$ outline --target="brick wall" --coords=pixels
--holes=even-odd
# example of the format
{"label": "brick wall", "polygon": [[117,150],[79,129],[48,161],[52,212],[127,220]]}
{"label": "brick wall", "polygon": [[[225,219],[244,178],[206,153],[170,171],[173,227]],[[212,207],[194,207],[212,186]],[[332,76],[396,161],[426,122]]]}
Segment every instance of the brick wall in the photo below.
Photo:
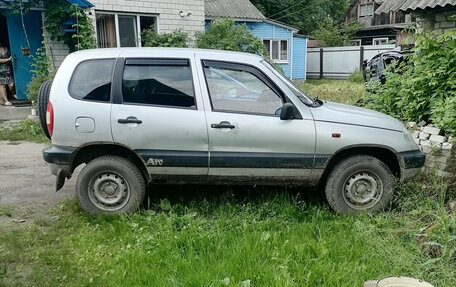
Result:
{"label": "brick wall", "polygon": [[[204,0],[138,0],[91,0],[90,2],[96,6],[91,11],[91,17],[95,22],[95,15],[97,11],[110,12],[121,12],[133,14],[155,15],[158,16],[158,25],[159,33],[168,33],[177,29],[181,29],[189,34],[192,39],[195,33],[204,31],[204,22],[205,18],[204,11]],[[46,47],[46,51],[56,67],[59,67],[65,57],[69,52],[68,48],[64,43],[51,40],[48,32],[44,31],[44,38]],[[183,11],[186,14],[191,12],[191,16],[180,17],[179,11]],[[191,41],[190,45],[194,44]]]}
{"label": "brick wall", "polygon": [[[62,42],[54,40],[51,40],[51,37],[49,33],[43,28],[43,39],[45,43],[46,53],[49,57],[56,68],[60,66],[65,57],[69,54],[69,50],[67,45]],[[43,11],[42,16],[43,22],[43,26],[44,28],[44,21],[45,17]]]}
{"label": "brick wall", "polygon": [[432,125],[426,126],[424,122],[418,124],[411,122],[407,125],[412,131],[413,138],[423,152],[427,154],[424,170],[427,172],[432,172],[445,178],[454,178],[455,158],[456,160],[454,147],[455,141],[453,137],[444,135],[441,129],[431,126]]}
{"label": "brick wall", "polygon": [[456,20],[451,17],[456,14],[456,8],[446,11],[431,12],[421,15],[417,19],[417,24],[418,32],[422,32],[427,30],[431,30],[437,35],[451,31],[456,29]]}

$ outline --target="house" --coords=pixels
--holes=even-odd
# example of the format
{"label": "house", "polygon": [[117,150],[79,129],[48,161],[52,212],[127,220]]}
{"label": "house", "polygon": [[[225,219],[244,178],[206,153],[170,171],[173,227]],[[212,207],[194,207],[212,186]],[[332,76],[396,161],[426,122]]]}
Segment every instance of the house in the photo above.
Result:
{"label": "house", "polygon": [[205,0],[205,13],[206,29],[209,29],[209,23],[213,20],[220,17],[228,17],[233,18],[237,24],[245,24],[253,35],[261,39],[269,52],[270,59],[281,66],[286,76],[292,79],[306,79],[306,64],[307,42],[307,36],[297,35],[298,29],[286,24],[266,18],[249,0]]}
{"label": "house", "polygon": [[[347,24],[356,21],[362,25],[361,29],[357,32],[357,40],[353,43],[356,45],[375,45],[392,44],[401,45],[404,39],[411,35],[408,31],[404,31],[404,28],[411,27],[414,23],[414,18],[402,11],[385,11],[381,13],[376,12],[389,0],[353,0],[346,11],[341,20],[342,23]],[[391,2],[399,2],[402,0],[391,0]]]}
{"label": "house", "polygon": [[[144,29],[153,28],[159,33],[165,33],[180,29],[192,35],[196,32],[204,30],[204,0],[175,0],[171,2],[166,0],[92,0],[67,0],[68,4],[76,4],[80,7],[85,9],[93,20],[98,47],[102,48],[115,47],[128,47],[141,46],[141,33]],[[13,57],[13,70],[15,79],[17,98],[26,100],[27,83],[31,80],[31,62],[29,56],[35,54],[44,39],[47,54],[57,68],[69,52],[68,47],[62,42],[52,40],[48,31],[43,31],[44,8],[36,7],[27,12],[23,11],[24,27],[22,24],[21,15],[12,14],[11,3],[25,3],[30,1],[1,0],[0,5],[0,41],[11,50]]]}
{"label": "house", "polygon": [[456,29],[456,19],[453,18],[456,13],[456,0],[385,0],[385,3],[375,12],[376,14],[393,13],[402,13],[408,15],[412,15],[412,17],[416,17],[417,31],[418,32],[429,30],[437,34],[439,34]]}

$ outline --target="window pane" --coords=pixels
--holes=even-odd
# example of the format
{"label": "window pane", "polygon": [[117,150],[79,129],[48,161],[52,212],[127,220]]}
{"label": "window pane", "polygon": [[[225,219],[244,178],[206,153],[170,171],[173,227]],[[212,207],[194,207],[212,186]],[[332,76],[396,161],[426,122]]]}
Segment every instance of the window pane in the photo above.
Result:
{"label": "window pane", "polygon": [[276,111],[282,107],[282,102],[280,97],[276,94],[264,83],[253,74],[247,71],[215,67],[205,68],[205,73],[207,80],[210,95],[213,109],[218,110],[233,111],[263,114],[275,115]]}
{"label": "window pane", "polygon": [[96,14],[96,24],[98,44],[98,48],[109,48],[117,46],[116,42],[115,19],[115,15],[100,14]]}
{"label": "window pane", "polygon": [[[151,29],[156,32],[156,17],[140,16],[140,29],[141,35],[140,33],[141,37],[144,31],[144,30]],[[142,41],[142,47],[145,44],[143,40]]]}
{"label": "window pane", "polygon": [[87,100],[102,101],[106,102],[110,101],[110,94],[112,73],[114,60],[89,60],[81,63],[76,69],[70,83],[70,94],[73,98]]}
{"label": "window pane", "polygon": [[139,66],[127,65],[124,70],[122,88],[124,102],[133,103],[167,106],[184,107],[195,107],[195,103],[192,76],[190,66],[165,66],[161,65]]}
{"label": "window pane", "polygon": [[360,8],[360,17],[367,16],[371,16],[372,14],[372,12],[373,4],[367,4],[365,5],[361,5]]}
{"label": "window pane", "polygon": [[270,40],[263,40],[263,44],[264,44],[269,55],[270,55]]}
{"label": "window pane", "polygon": [[281,40],[283,41],[280,41],[281,46],[280,49],[280,60],[286,61],[287,59],[288,61],[288,42],[285,40]]}
{"label": "window pane", "polygon": [[122,47],[133,47],[137,46],[137,37],[136,20],[136,16],[131,16],[119,15],[118,18],[120,45]]}
{"label": "window pane", "polygon": [[276,40],[272,41],[272,51],[271,58],[275,60],[278,60],[279,58],[279,41],[274,41]]}

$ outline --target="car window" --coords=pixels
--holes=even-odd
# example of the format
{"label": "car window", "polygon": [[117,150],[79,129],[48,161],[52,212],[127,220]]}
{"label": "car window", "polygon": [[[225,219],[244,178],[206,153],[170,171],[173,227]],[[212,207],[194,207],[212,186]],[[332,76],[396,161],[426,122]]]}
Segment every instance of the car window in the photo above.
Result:
{"label": "car window", "polygon": [[272,115],[276,115],[277,111],[283,106],[282,98],[278,95],[249,69],[243,69],[241,65],[238,67],[229,67],[205,65],[205,74],[212,104],[213,110],[249,113]]}
{"label": "car window", "polygon": [[127,64],[124,69],[122,84],[122,89],[123,101],[127,103],[144,104],[164,106],[194,108],[196,107],[191,68],[187,61],[183,61],[188,64],[164,64],[161,62],[158,64]]}
{"label": "car window", "polygon": [[75,99],[109,102],[110,100],[110,96],[112,75],[114,64],[114,59],[98,59],[96,60],[84,61],[78,65],[72,77],[69,88],[70,95]]}

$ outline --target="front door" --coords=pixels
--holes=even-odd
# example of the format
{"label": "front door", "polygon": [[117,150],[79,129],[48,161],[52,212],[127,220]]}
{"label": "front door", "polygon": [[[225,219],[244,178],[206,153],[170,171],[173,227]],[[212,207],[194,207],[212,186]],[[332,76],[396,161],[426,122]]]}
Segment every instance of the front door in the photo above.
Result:
{"label": "front door", "polygon": [[11,14],[11,10],[4,10],[7,14],[7,27],[9,36],[10,52],[12,57],[14,80],[15,78],[16,95],[19,100],[27,100],[26,92],[28,83],[31,81],[32,75],[31,71],[32,69],[30,55],[34,55],[39,47],[41,46],[43,32],[41,28],[42,27],[41,12],[37,11],[29,11],[23,15],[23,23],[21,15],[17,15]]}
{"label": "front door", "polygon": [[200,97],[198,84],[193,81],[192,74],[196,74],[190,59],[154,58],[142,58],[138,59],[126,58],[122,73],[121,86],[117,92],[120,96],[119,100],[112,105],[111,122],[113,138],[114,142],[127,146],[136,152],[146,163],[149,174],[157,180],[161,177],[183,179],[183,176],[191,176],[206,177],[208,172],[208,140],[204,110]]}
{"label": "front door", "polygon": [[313,119],[309,118],[282,121],[279,116],[282,105],[290,100],[260,71],[252,66],[234,63],[209,61],[201,60],[207,85],[204,93],[208,94],[207,98],[210,102],[206,111],[207,117],[209,140],[210,162],[209,175],[212,179],[221,178],[252,181],[254,178],[258,183],[294,179],[305,182],[309,177],[314,162],[315,140],[315,131]]}

